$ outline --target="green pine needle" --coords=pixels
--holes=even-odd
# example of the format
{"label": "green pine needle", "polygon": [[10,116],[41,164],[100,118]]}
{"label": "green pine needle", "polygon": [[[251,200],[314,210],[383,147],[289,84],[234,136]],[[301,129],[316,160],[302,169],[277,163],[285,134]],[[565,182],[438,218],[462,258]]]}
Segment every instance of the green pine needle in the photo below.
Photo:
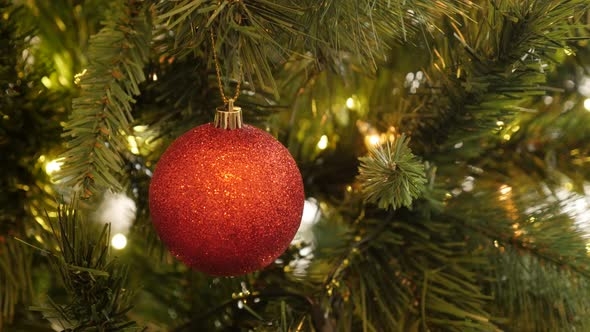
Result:
{"label": "green pine needle", "polygon": [[56,319],[63,328],[74,331],[132,331],[139,330],[135,322],[129,319],[126,314],[131,308],[131,299],[133,292],[129,285],[127,276],[128,272],[127,266],[119,263],[110,251],[110,224],[105,224],[100,232],[79,213],[76,204],[70,206],[60,206],[57,212],[58,220],[53,222],[47,218],[54,237],[52,243],[48,243],[43,251],[47,256],[53,270],[60,279],[67,297],[54,298],[53,296],[47,298],[47,303],[29,308],[34,311],[39,311],[48,319]]}
{"label": "green pine needle", "polygon": [[146,78],[142,68],[147,61],[150,47],[151,29],[149,11],[144,8],[119,3],[111,9],[113,13],[99,32],[90,39],[88,68],[80,78],[81,94],[72,102],[73,110],[64,128],[68,149],[61,157],[65,160],[65,164],[58,176],[67,185],[77,188],[85,199],[104,189],[120,190],[122,186],[119,178],[123,171],[124,160],[123,154],[127,149],[126,136],[130,134],[129,129],[133,119],[131,111],[135,102],[134,96],[140,95],[139,86]]}
{"label": "green pine needle", "polygon": [[388,142],[386,145],[375,148],[371,150],[368,156],[359,158],[361,164],[359,168],[359,173],[358,180],[361,182],[365,199],[368,202],[377,204],[381,208],[385,209],[391,207],[396,209],[402,206],[410,207],[413,199],[418,197],[422,191],[426,182],[424,170],[424,166],[409,149],[407,137],[403,135],[393,143]]}

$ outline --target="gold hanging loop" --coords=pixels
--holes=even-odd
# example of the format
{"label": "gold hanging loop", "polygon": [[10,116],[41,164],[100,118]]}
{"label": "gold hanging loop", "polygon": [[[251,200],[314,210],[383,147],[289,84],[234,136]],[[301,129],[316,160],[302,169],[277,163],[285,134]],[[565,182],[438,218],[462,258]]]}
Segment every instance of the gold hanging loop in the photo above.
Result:
{"label": "gold hanging loop", "polygon": [[234,105],[235,100],[239,97],[240,94],[242,73],[242,65],[240,61],[239,66],[239,76],[237,81],[236,92],[232,98],[227,98],[224,92],[221,75],[221,71],[216,48],[214,35],[212,30],[210,30],[210,34],[216,72],[217,81],[221,97],[224,104],[222,107],[218,107],[215,114],[214,125],[217,128],[232,130],[242,128],[243,124],[243,121],[241,108]]}
{"label": "gold hanging loop", "polygon": [[[237,82],[236,90],[234,96],[231,98],[227,98],[223,88],[221,71],[217,53],[215,40],[214,35],[212,30],[210,30],[210,35],[213,52],[214,59],[214,63],[216,71],[217,81],[221,97],[224,105],[228,104],[230,100],[234,101],[237,100],[240,94],[241,84],[241,79],[243,74],[242,67],[242,62],[239,63],[239,74]],[[232,110],[229,106],[227,110]]]}

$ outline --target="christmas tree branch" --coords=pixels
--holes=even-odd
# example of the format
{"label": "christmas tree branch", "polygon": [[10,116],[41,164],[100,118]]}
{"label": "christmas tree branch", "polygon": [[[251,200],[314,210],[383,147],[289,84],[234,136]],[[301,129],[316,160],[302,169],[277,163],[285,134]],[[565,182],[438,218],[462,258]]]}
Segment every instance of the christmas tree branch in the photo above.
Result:
{"label": "christmas tree branch", "polygon": [[3,323],[11,324],[15,313],[15,306],[19,303],[28,303],[34,297],[33,293],[32,280],[33,251],[29,248],[23,246],[13,239],[4,237],[0,235],[0,283],[1,287],[0,294],[0,325],[0,330],[2,330]]}
{"label": "christmas tree branch", "polygon": [[[463,226],[474,240],[488,247],[488,254],[495,269],[491,276],[490,286],[496,295],[493,304],[492,311],[498,315],[510,317],[510,322],[516,322],[523,330],[559,330],[567,326],[576,326],[584,329],[590,322],[586,317],[590,308],[584,300],[590,291],[590,260],[587,255],[585,235],[577,228],[571,217],[563,214],[562,202],[540,204],[548,199],[529,193],[513,193],[504,187],[503,193],[493,194],[481,192],[470,194],[465,193],[449,205],[449,212],[452,222]],[[502,205],[486,211],[473,210],[473,204],[493,205],[499,198]],[[537,202],[533,212],[524,213],[519,212],[520,206],[530,207],[532,202]],[[518,183],[518,187],[530,187],[522,183],[523,176]],[[572,282],[565,287],[562,282],[564,278]]]}
{"label": "christmas tree branch", "polygon": [[370,0],[356,1],[312,1],[303,2],[304,12],[302,19],[305,32],[312,38],[307,38],[304,49],[311,49],[316,59],[326,66],[331,67],[337,72],[342,71],[336,67],[341,64],[343,59],[351,55],[360,62],[361,66],[368,69],[375,69],[378,62],[382,61],[387,53],[389,44],[393,40],[404,41],[415,35],[438,29],[437,25],[425,26],[426,22],[435,22],[443,16],[463,15],[466,8],[473,5],[461,0],[455,1],[443,1],[434,6],[428,1],[419,0],[405,1],[374,1]]}
{"label": "christmas tree branch", "polygon": [[[51,72],[50,62],[44,52],[27,41],[38,33],[38,26],[27,26],[26,22],[32,21],[30,14],[22,5],[14,4],[10,1],[0,0],[0,73],[0,157],[3,176],[0,180],[0,331],[5,326],[17,326],[26,308],[35,298],[33,281],[39,265],[34,264],[33,250],[18,243],[15,237],[44,239],[45,234],[42,223],[35,219],[44,208],[52,206],[51,190],[47,187],[50,180],[40,168],[39,155],[48,151],[52,145],[59,141],[59,126],[55,123],[61,120],[58,109],[63,107],[63,93],[50,94],[40,80]],[[34,63],[30,62],[34,58]]]}
{"label": "christmas tree branch", "polygon": [[[200,322],[209,320],[212,316],[217,315],[229,306],[235,306],[239,302],[245,303],[254,300],[255,298],[261,300],[268,301],[279,298],[289,298],[296,301],[307,304],[309,307],[308,311],[313,311],[310,309],[317,305],[312,298],[296,293],[283,290],[263,290],[265,291],[247,293],[241,296],[234,297],[212,308],[206,312],[199,315],[173,330],[174,332],[191,331],[201,326]],[[256,316],[255,313],[251,313]]]}
{"label": "christmas tree branch", "polygon": [[33,311],[41,311],[47,319],[57,319],[63,329],[109,331],[122,331],[136,324],[127,318],[126,313],[132,308],[129,304],[132,292],[127,284],[127,269],[112,258],[110,252],[110,227],[107,223],[99,233],[92,230],[92,225],[82,218],[75,206],[60,206],[58,210],[58,221],[56,225],[51,224],[57,249],[53,248],[47,248],[48,257],[52,266],[62,281],[69,298],[67,304],[60,304],[49,299],[49,306],[33,307]]}
{"label": "christmas tree branch", "polygon": [[[567,43],[573,36],[571,31],[588,5],[584,0],[568,1],[532,1],[527,5],[517,2],[493,2],[474,8],[470,16],[474,21],[462,19],[460,25],[449,21],[444,39],[435,42],[436,60],[428,74],[432,85],[440,89],[435,103],[426,105],[423,109],[430,113],[434,112],[437,117],[417,117],[409,121],[414,137],[429,137],[429,142],[440,146],[441,141],[447,143],[435,150],[456,154],[476,153],[480,138],[497,131],[499,122],[508,123],[514,114],[524,110],[520,105],[532,97],[545,94],[550,88],[545,86],[547,72],[554,61],[552,57],[556,49],[567,47]],[[463,144],[463,149],[452,149],[457,142]]]}
{"label": "christmas tree branch", "polygon": [[[572,109],[565,111],[561,102],[557,101],[547,105],[540,99],[536,106],[539,112],[536,116],[527,115],[519,117],[518,122],[508,127],[503,131],[504,135],[510,135],[509,141],[490,147],[491,153],[498,155],[500,150],[520,151],[512,156],[510,164],[531,176],[536,175],[536,179],[541,179],[548,184],[553,182],[557,186],[563,186],[565,182],[571,184],[573,192],[584,193],[584,184],[590,177],[590,170],[587,166],[589,160],[585,157],[590,154],[590,147],[587,143],[590,139],[590,115],[584,108],[581,100],[577,104],[572,104]],[[485,163],[481,163],[483,167],[506,168],[498,159],[495,163],[491,160]],[[560,100],[567,98],[556,96]]]}
{"label": "christmas tree branch", "polygon": [[[334,313],[354,309],[355,320],[377,330],[395,327],[401,330],[409,329],[413,326],[426,326],[431,329],[442,327],[454,331],[461,331],[466,328],[495,329],[490,316],[484,308],[490,297],[482,293],[477,283],[476,274],[468,271],[475,269],[484,269],[486,261],[482,253],[473,252],[448,222],[430,220],[396,221],[386,222],[386,218],[366,217],[356,227],[366,232],[366,237],[355,236],[351,242],[357,244],[330,279],[326,289],[332,303],[340,304],[344,307],[333,307]],[[397,215],[395,218],[410,218]],[[347,329],[343,325],[339,329]]]}
{"label": "christmas tree branch", "polygon": [[[565,269],[573,271],[585,278],[590,278],[590,258],[587,254],[585,237],[583,231],[575,223],[574,216],[569,216],[564,212],[568,205],[573,204],[576,197],[569,196],[565,198],[560,198],[552,193],[543,193],[538,190],[521,191],[517,188],[534,188],[533,184],[539,180],[535,177],[528,177],[523,169],[522,174],[517,175],[510,185],[504,184],[495,192],[489,190],[498,183],[497,175],[476,178],[476,186],[484,188],[471,192],[464,192],[458,197],[449,202],[446,212],[457,223],[470,229],[488,239],[489,244],[496,240],[500,244],[512,247],[517,251],[525,252],[549,264],[555,265],[555,269]],[[489,207],[485,210],[480,210],[473,208],[479,204]]]}
{"label": "christmas tree branch", "polygon": [[399,136],[393,143],[389,142],[382,146],[375,147],[369,152],[369,156],[359,158],[361,164],[359,168],[359,174],[358,179],[361,184],[366,201],[371,203],[375,203],[381,208],[391,208],[396,209],[403,206],[410,207],[413,199],[419,196],[424,188],[426,181],[424,170],[424,166],[412,153],[408,146],[408,141],[405,135]]}
{"label": "christmas tree branch", "polygon": [[[388,41],[392,39],[402,40],[417,32],[423,33],[430,28],[434,30],[433,19],[446,15],[461,15],[471,2],[461,0],[441,1],[434,7],[428,1],[420,0],[393,2],[385,0],[341,1],[265,1],[261,0],[245,1],[184,0],[175,2],[164,2],[159,5],[159,22],[164,23],[174,32],[174,48],[166,51],[169,56],[182,57],[190,53],[201,54],[208,44],[209,30],[214,31],[219,54],[228,77],[239,77],[239,62],[243,65],[245,79],[253,86],[258,86],[278,96],[277,85],[273,76],[273,69],[292,55],[299,57],[309,57],[308,52],[320,63],[337,70],[343,58],[354,56],[361,66],[368,70],[375,70],[377,61],[385,57]],[[206,58],[210,60],[211,54],[208,50]]]}
{"label": "christmas tree branch", "polygon": [[[495,257],[491,257],[492,263],[496,266],[493,277],[496,281],[491,286],[495,295],[494,304],[492,311],[497,316],[506,317],[507,321],[502,325],[506,328],[512,328],[522,331],[557,331],[566,330],[574,327],[583,331],[590,328],[590,306],[587,301],[590,294],[590,286],[588,279],[571,270],[555,268],[552,264],[543,264],[544,260],[538,260],[529,255],[523,255],[522,251],[506,246],[504,250],[497,250]],[[564,279],[569,281],[564,283]]]}
{"label": "christmas tree branch", "polygon": [[62,155],[65,163],[59,175],[66,185],[70,185],[80,191],[82,197],[90,196],[100,189],[111,188],[121,190],[121,184],[118,178],[122,173],[123,160],[122,153],[127,150],[126,136],[129,132],[129,124],[132,119],[131,111],[134,96],[140,93],[138,85],[145,80],[143,67],[148,58],[151,29],[148,9],[133,1],[119,2],[113,7],[111,16],[99,33],[91,38],[89,51],[90,64],[80,78],[81,94],[73,102],[73,111],[65,127],[64,136],[68,138],[68,151]]}

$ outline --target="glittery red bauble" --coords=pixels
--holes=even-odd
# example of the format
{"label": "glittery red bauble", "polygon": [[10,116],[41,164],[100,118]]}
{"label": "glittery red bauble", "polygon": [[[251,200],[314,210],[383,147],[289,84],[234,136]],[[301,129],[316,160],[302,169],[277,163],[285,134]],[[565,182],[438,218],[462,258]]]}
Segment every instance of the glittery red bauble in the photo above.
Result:
{"label": "glittery red bauble", "polygon": [[227,276],[244,274],[266,267],[287,249],[300,224],[304,202],[304,195],[302,179],[296,164],[286,148],[269,134],[257,128],[246,125],[239,129],[229,130],[216,128],[210,123],[192,129],[180,137],[165,151],[157,165],[150,185],[149,202],[153,224],[161,239],[175,256],[189,266],[212,275]]}

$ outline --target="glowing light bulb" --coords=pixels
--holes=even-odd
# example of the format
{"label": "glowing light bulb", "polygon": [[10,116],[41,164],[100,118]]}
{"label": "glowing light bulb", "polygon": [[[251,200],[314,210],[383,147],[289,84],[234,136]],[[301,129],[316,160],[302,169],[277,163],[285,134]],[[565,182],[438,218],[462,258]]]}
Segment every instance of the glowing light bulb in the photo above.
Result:
{"label": "glowing light bulb", "polygon": [[78,85],[80,82],[82,77],[87,73],[87,69],[84,69],[83,71],[74,75],[74,83]]}
{"label": "glowing light bulb", "polygon": [[148,126],[146,125],[136,125],[138,126],[134,126],[133,129],[136,132],[141,133],[145,132],[148,128]]}
{"label": "glowing light bulb", "polygon": [[353,109],[355,105],[354,99],[351,97],[349,97],[346,101],[346,105],[349,109]]}
{"label": "glowing light bulb", "polygon": [[512,191],[512,187],[511,187],[507,185],[502,185],[499,190],[502,195],[506,195],[510,193]]}
{"label": "glowing light bulb", "polygon": [[47,88],[50,89],[52,87],[52,83],[50,79],[46,76],[43,76],[41,80],[42,84]]}
{"label": "glowing light bulb", "polygon": [[509,199],[511,195],[512,189],[512,187],[507,185],[502,185],[499,189],[500,197],[499,195],[499,200],[502,201]]}
{"label": "glowing light bulb", "polygon": [[317,144],[318,149],[323,150],[327,148],[328,144],[328,137],[326,135],[322,135],[318,143]]}
{"label": "glowing light bulb", "polygon": [[128,136],[127,139],[129,146],[131,152],[136,155],[139,155],[140,153],[136,139],[134,136]]}
{"label": "glowing light bulb", "polygon": [[114,249],[120,250],[125,248],[127,244],[127,240],[126,236],[120,233],[119,233],[117,234],[116,234],[112,237],[111,244]]}
{"label": "glowing light bulb", "polygon": [[584,100],[584,108],[588,111],[590,112],[590,98],[588,98]]}
{"label": "glowing light bulb", "polygon": [[50,175],[60,170],[62,165],[63,165],[63,162],[57,159],[49,162],[45,165],[45,169],[46,173]]}
{"label": "glowing light bulb", "polygon": [[374,146],[379,145],[380,141],[380,136],[376,134],[373,134],[368,136],[368,142],[372,145]]}

